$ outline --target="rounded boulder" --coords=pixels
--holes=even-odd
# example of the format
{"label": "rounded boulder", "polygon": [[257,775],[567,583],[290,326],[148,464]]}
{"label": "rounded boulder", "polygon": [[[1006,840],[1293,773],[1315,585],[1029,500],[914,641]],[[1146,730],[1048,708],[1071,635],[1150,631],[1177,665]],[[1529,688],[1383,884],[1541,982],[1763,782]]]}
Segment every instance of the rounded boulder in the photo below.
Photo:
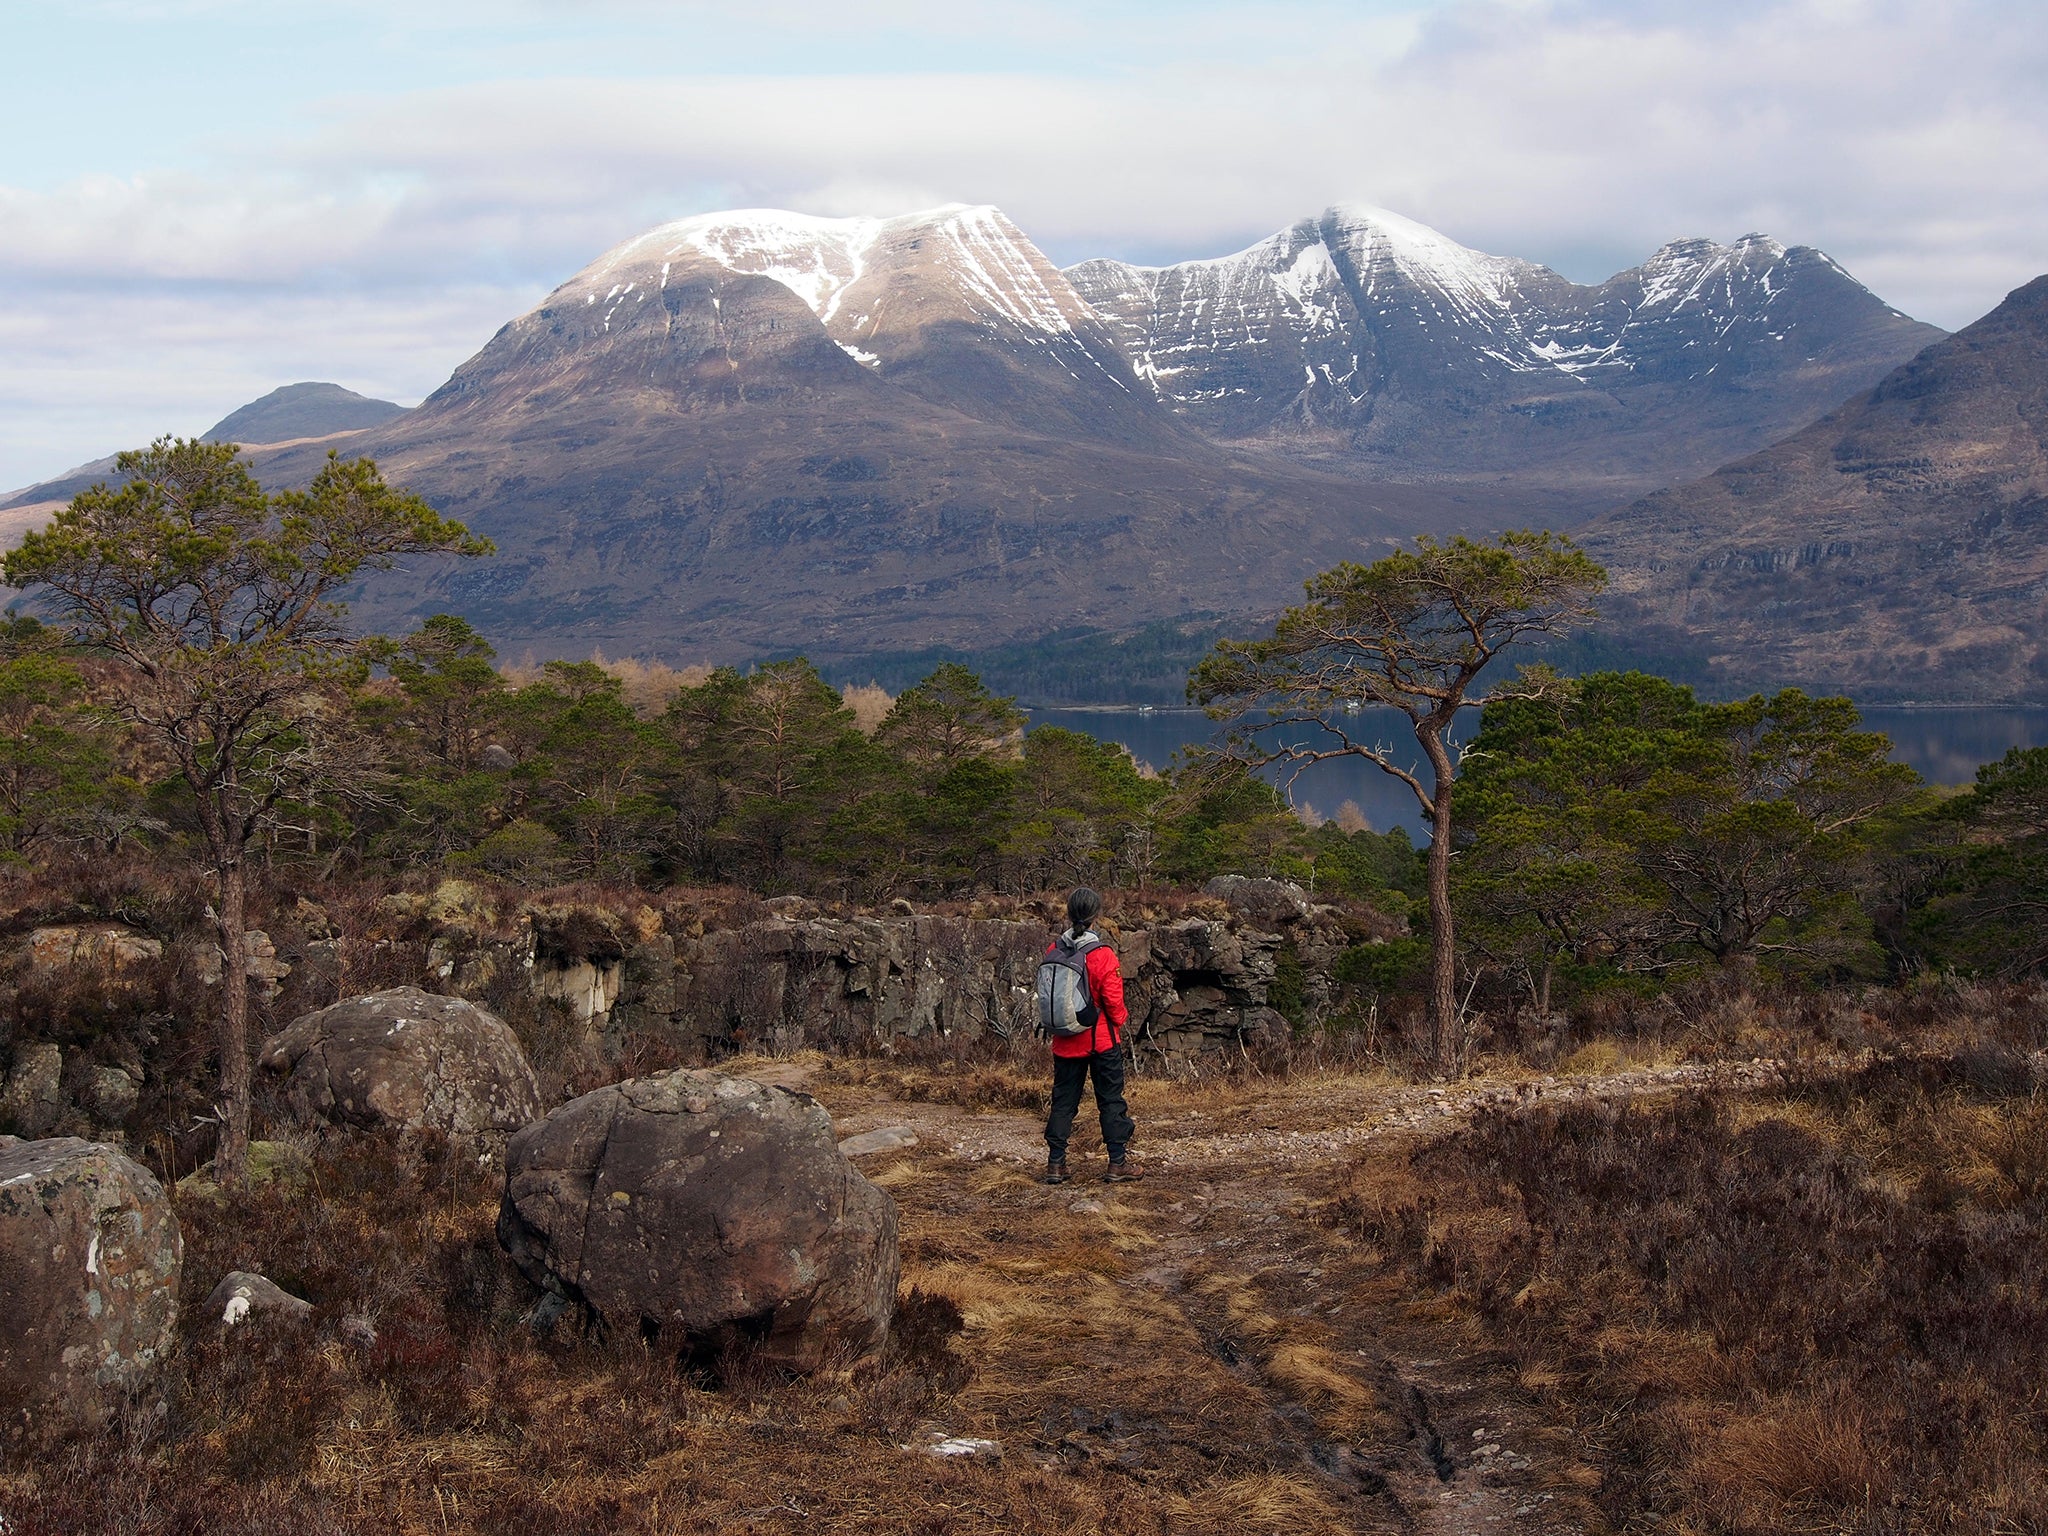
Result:
{"label": "rounded boulder", "polygon": [[98,1424],[121,1398],[146,1389],[174,1342],[183,1247],[175,1212],[155,1177],[114,1147],[68,1137],[0,1144],[0,1296],[0,1417],[10,1429]]}
{"label": "rounded boulder", "polygon": [[467,1001],[404,987],[356,997],[302,1016],[264,1044],[262,1060],[267,1070],[288,1075],[285,1094],[295,1112],[354,1127],[441,1131],[453,1135],[514,1131],[538,1119],[542,1108],[538,1083],[511,1029],[501,1019]]}
{"label": "rounded boulder", "polygon": [[692,1346],[751,1339],[767,1360],[801,1372],[844,1365],[880,1347],[893,1313],[899,1272],[896,1205],[841,1155],[827,1112],[807,1095],[714,1071],[679,1070],[607,1087],[572,1101],[513,1137],[507,1149],[507,1184],[498,1224],[499,1239],[530,1281],[587,1304],[607,1325]]}

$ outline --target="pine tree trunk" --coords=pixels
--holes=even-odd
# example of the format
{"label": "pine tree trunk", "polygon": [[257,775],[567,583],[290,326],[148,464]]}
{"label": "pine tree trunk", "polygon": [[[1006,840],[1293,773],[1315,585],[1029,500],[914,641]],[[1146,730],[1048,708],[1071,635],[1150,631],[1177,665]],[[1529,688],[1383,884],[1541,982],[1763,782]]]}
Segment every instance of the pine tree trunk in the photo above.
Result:
{"label": "pine tree trunk", "polygon": [[251,1111],[251,1076],[248,1043],[248,998],[246,948],[246,875],[240,859],[230,858],[221,865],[217,931],[223,958],[221,1010],[217,1026],[223,1118],[214,1163],[216,1181],[225,1187],[240,1187],[246,1180]]}
{"label": "pine tree trunk", "polygon": [[1430,1040],[1433,1072],[1441,1078],[1454,1073],[1463,1051],[1456,988],[1456,952],[1450,889],[1450,874],[1453,768],[1439,733],[1418,732],[1435,774],[1427,868],[1427,887],[1432,963],[1430,1003]]}

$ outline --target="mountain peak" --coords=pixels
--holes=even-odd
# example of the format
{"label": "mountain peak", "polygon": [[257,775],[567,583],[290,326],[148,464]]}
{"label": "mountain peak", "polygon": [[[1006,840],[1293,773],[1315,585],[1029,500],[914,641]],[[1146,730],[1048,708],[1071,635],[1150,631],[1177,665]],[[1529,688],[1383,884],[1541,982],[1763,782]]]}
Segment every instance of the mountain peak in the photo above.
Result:
{"label": "mountain peak", "polygon": [[914,241],[922,231],[953,237],[965,244],[1029,244],[997,207],[956,202],[891,217],[831,217],[763,207],[704,213],[665,223],[612,249],[579,276],[589,289],[619,270],[662,260],[661,286],[678,258],[702,257],[735,274],[768,277],[798,295],[824,323],[831,323],[847,290],[871,268],[878,247],[890,241]]}
{"label": "mountain peak", "polygon": [[1504,311],[1511,305],[1516,277],[1535,264],[1493,255],[1467,247],[1431,227],[1385,209],[1369,205],[1339,204],[1327,210],[1320,221],[1326,242],[1349,252],[1365,280],[1368,295],[1378,292],[1378,272],[1390,269],[1409,281],[1439,290],[1471,313]]}
{"label": "mountain peak", "polygon": [[283,386],[235,410],[203,434],[204,440],[266,444],[365,429],[404,414],[406,408],[391,402],[367,397],[334,383],[307,381]]}
{"label": "mountain peak", "polygon": [[476,401],[485,390],[567,388],[571,375],[626,379],[685,408],[765,403],[793,391],[815,398],[863,389],[862,373],[957,412],[1011,422],[1031,420],[1046,432],[1186,444],[1186,431],[1141,388],[1108,332],[1067,280],[998,208],[953,203],[891,217],[828,217],[778,209],[727,210],[666,222],[611,249],[566,281],[436,394],[435,409]]}

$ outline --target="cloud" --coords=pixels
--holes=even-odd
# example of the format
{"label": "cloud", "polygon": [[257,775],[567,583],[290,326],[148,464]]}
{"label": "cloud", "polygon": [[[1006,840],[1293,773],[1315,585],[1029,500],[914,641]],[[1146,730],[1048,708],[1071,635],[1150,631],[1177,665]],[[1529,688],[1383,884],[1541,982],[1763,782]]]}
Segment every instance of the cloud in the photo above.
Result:
{"label": "cloud", "polygon": [[[1220,254],[1340,199],[1382,202],[1482,248],[1551,262],[1581,281],[1602,277],[1675,237],[1761,231],[1825,248],[1899,307],[1950,326],[1964,323],[2048,265],[2048,137],[2037,84],[2048,72],[2048,14],[2017,0],[1513,0],[1426,5],[959,6],[899,0],[853,13],[800,0],[762,0],[738,20],[732,7],[625,0],[410,8],[358,0],[341,15],[390,68],[337,72],[270,132],[228,134],[159,167],[37,184],[0,170],[0,392],[54,425],[11,427],[27,446],[0,441],[0,483],[64,466],[30,458],[83,450],[97,389],[132,403],[97,419],[135,439],[145,418],[218,414],[183,407],[195,378],[259,393],[290,376],[382,379],[417,396],[496,326],[609,246],[660,220],[723,206],[766,204],[829,214],[897,212],[946,200],[998,202],[1060,262],[1100,253],[1152,260]],[[165,4],[166,23],[261,27],[263,12],[242,0]],[[23,320],[37,312],[66,317],[54,331]]]}
{"label": "cloud", "polygon": [[196,435],[242,404],[287,382],[327,379],[376,397],[416,403],[533,296],[528,290],[474,285],[411,293],[171,285],[112,291],[79,288],[42,292],[33,305],[0,305],[0,489],[17,487],[168,432]]}

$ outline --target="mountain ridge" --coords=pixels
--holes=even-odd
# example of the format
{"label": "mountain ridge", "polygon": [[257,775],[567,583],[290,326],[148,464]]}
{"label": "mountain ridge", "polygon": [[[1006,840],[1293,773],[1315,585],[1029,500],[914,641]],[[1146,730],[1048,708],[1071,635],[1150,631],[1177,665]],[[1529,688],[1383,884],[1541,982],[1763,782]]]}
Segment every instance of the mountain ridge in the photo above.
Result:
{"label": "mountain ridge", "polygon": [[1792,683],[1873,698],[2048,702],[2048,647],[2040,638],[2048,602],[2048,275],[2016,289],[1991,314],[1929,347],[1820,420],[1758,453],[1609,513],[1584,530],[1588,548],[1613,569],[1617,613],[1653,648],[1693,654],[1723,691]]}
{"label": "mountain ridge", "polygon": [[1512,471],[1556,485],[1627,486],[1635,493],[1758,448],[1815,416],[1943,333],[1884,304],[1823,253],[1752,234],[1726,246],[1698,239],[1667,242],[1645,262],[1594,285],[1575,284],[1537,263],[1475,251],[1403,216],[1363,205],[1337,205],[1228,256],[1150,268],[1097,259],[1066,269],[1076,288],[1108,320],[1162,401],[1213,437],[1301,455],[1385,477],[1470,476]]}
{"label": "mountain ridge", "polygon": [[[1148,398],[1054,267],[998,215],[959,207],[852,232],[865,256],[855,274],[843,225],[793,255],[779,225],[765,252],[758,219],[684,221],[612,247],[503,329],[412,413],[351,440],[388,474],[495,540],[501,553],[487,563],[433,564],[378,580],[357,601],[366,622],[400,628],[442,608],[464,613],[505,644],[736,659],[794,647],[850,653],[1009,639],[1059,626],[1133,627],[1168,613],[1247,610],[1285,595],[1322,564],[1464,516],[1431,493],[1373,488],[1283,463],[1252,460],[1202,439]],[[284,484],[313,472],[318,448],[257,455],[259,473]],[[852,357],[820,316],[828,311],[872,363]]]}
{"label": "mountain ridge", "polygon": [[[1192,613],[1256,618],[1290,600],[1307,574],[1419,534],[1577,523],[1641,485],[1644,464],[1599,447],[1616,436],[1653,468],[1673,461],[1673,422],[1762,432],[1803,398],[1784,381],[1827,347],[1898,349],[1901,319],[1817,252],[1796,261],[1774,241],[1669,243],[1653,261],[1590,289],[1522,259],[1487,256],[1395,214],[1341,206],[1210,263],[1154,270],[1142,316],[1105,293],[1140,270],[1097,262],[1061,271],[997,208],[953,204],[890,219],[836,219],[752,209],[674,220],[613,245],[500,330],[418,407],[333,441],[272,445],[251,455],[266,483],[302,483],[332,446],[375,457],[386,475],[497,541],[498,558],[386,574],[354,596],[364,622],[398,630],[442,609],[463,613],[508,647],[740,659],[802,647],[840,656],[1008,643],[1053,630],[1126,630]],[[1801,351],[1729,344],[1746,371],[1681,355],[1711,333],[1774,323],[1781,308],[1816,338]],[[1234,285],[1237,307],[1223,322],[1256,340],[1179,355],[1169,326]],[[1635,348],[1630,329],[1648,314],[1679,358]]]}
{"label": "mountain ridge", "polygon": [[[203,441],[237,442],[251,448],[344,437],[403,415],[407,407],[368,397],[331,382],[308,381],[280,387],[234,410],[199,435]],[[97,483],[114,478],[117,455],[111,454],[73,467],[50,479],[0,496],[0,511],[66,500]]]}

